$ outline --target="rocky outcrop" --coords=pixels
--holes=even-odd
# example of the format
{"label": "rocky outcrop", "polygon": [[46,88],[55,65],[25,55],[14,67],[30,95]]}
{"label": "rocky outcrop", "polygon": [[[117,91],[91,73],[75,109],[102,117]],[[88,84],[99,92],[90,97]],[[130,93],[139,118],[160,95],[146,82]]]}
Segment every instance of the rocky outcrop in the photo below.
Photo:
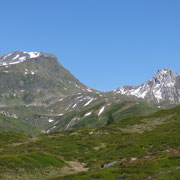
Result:
{"label": "rocky outcrop", "polygon": [[129,96],[135,96],[139,98],[141,98],[149,102],[153,102],[160,103],[165,101],[169,102],[173,104],[180,104],[180,75],[179,75],[172,70],[170,69],[165,69],[161,70],[157,70],[159,71],[156,73],[151,81],[148,81],[139,86],[127,86],[114,90],[114,93],[121,94]]}

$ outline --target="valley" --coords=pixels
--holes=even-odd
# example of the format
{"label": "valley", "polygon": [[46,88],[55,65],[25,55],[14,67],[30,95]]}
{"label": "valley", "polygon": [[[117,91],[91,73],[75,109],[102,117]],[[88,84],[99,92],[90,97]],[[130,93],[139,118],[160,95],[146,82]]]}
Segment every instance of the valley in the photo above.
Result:
{"label": "valley", "polygon": [[0,56],[0,155],[0,179],[7,180],[13,179],[22,180],[28,180],[32,179],[39,180],[52,180],[65,179],[69,180],[90,179],[125,179],[129,180],[136,179],[178,179],[180,176],[180,105],[180,88],[179,84],[180,76],[170,69],[159,70],[153,77],[152,80],[146,82],[139,86],[125,86],[108,92],[104,92],[93,89],[83,84],[61,65],[55,55],[39,52],[24,52],[17,51]]}

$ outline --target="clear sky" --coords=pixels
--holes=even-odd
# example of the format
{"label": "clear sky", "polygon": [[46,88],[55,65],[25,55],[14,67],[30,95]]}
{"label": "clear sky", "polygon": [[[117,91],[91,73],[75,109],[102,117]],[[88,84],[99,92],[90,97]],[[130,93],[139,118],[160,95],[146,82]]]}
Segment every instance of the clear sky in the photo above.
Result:
{"label": "clear sky", "polygon": [[159,69],[167,68],[171,68],[180,74],[180,0],[0,0],[0,54],[4,54],[13,51],[39,51],[53,53],[58,57],[60,63],[66,68],[82,82],[87,85],[95,89],[107,91],[126,85],[137,85],[152,78],[153,74]]}

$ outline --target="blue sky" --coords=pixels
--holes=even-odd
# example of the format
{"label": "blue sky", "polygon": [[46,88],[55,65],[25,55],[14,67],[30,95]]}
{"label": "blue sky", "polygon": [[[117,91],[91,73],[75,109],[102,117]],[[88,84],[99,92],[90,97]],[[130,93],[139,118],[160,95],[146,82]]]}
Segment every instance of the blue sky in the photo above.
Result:
{"label": "blue sky", "polygon": [[32,0],[28,1],[24,0],[0,0],[0,54],[4,54],[15,50],[26,51],[40,51],[54,53],[58,58],[61,64],[75,75],[80,81],[89,86],[96,89],[105,91],[110,90],[126,85],[137,85],[152,78],[153,74],[159,69],[167,68],[171,68],[180,74],[180,0],[97,0]]}

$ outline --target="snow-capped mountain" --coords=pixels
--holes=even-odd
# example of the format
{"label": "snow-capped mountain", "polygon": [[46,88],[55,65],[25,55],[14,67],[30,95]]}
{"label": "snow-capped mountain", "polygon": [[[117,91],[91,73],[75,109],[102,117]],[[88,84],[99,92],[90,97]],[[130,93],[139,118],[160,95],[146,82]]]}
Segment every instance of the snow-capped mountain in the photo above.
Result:
{"label": "snow-capped mountain", "polygon": [[36,58],[41,56],[48,57],[52,57],[56,58],[55,57],[53,54],[49,54],[40,52],[24,52],[17,51],[4,55],[0,55],[0,66],[4,66],[13,64],[17,64],[25,61],[31,59]]}
{"label": "snow-capped mountain", "polygon": [[18,105],[28,104],[35,105],[50,104],[50,100],[52,102],[61,97],[64,97],[78,93],[91,91],[92,90],[84,85],[59,63],[57,58],[54,55],[40,52],[24,52],[17,51],[4,55],[0,55],[0,106]]}
{"label": "snow-capped mountain", "polygon": [[180,104],[180,75],[179,75],[172,70],[170,69],[164,69],[162,70],[158,70],[158,72],[156,73],[151,81],[148,81],[139,86],[127,86],[114,90],[114,93],[117,94],[121,94],[129,96],[135,96],[139,98],[141,98],[149,102],[155,102],[159,103],[167,101],[168,102],[175,104]]}

